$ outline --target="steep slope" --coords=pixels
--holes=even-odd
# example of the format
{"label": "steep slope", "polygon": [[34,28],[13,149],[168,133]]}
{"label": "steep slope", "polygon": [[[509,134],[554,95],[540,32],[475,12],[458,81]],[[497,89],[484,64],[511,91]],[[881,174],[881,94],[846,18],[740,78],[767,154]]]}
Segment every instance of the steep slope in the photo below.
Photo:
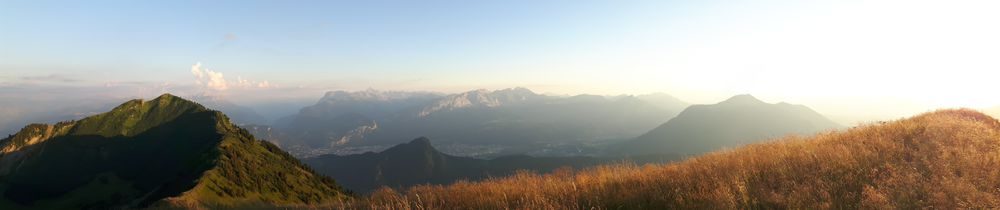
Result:
{"label": "steep slope", "polygon": [[522,174],[502,179],[452,185],[415,187],[402,193],[380,191],[366,199],[358,199],[354,205],[374,208],[419,209],[993,209],[1000,205],[1000,178],[1000,146],[1000,121],[972,110],[943,110],[893,122],[882,122],[809,137],[792,137],[709,154],[672,164],[643,166],[627,165],[602,166],[573,173],[564,171],[547,175]]}
{"label": "steep slope", "polygon": [[[447,184],[462,180],[480,180],[490,177],[500,177],[513,174],[519,170],[529,170],[539,172],[547,172],[562,167],[580,168],[610,162],[623,161],[619,158],[568,157],[535,157],[522,155],[514,156],[504,156],[489,160],[454,156],[440,152],[432,146],[429,139],[423,137],[398,145],[378,153],[372,152],[361,154],[341,156],[335,155],[326,155],[302,160],[318,172],[332,177],[345,187],[354,191],[366,193],[383,186],[393,187],[399,189],[422,184]],[[641,163],[677,160],[674,156],[649,156],[632,160]]]}
{"label": "steep slope", "polygon": [[314,174],[311,170],[272,144],[254,139],[247,131],[236,127],[220,112],[209,110],[195,103],[166,94],[150,101],[134,100],[125,103],[108,112],[75,121],[62,122],[52,125],[34,124],[26,127],[16,134],[0,141],[0,209],[98,209],[143,207],[153,205],[189,207],[205,206],[210,207],[256,205],[291,205],[329,202],[342,198],[341,189],[330,179]]}
{"label": "steep slope", "polygon": [[711,105],[694,105],[687,108],[676,117],[632,141],[624,143],[614,148],[618,153],[625,154],[669,153],[678,154],[698,154],[729,147],[730,148],[788,134],[801,134],[806,135],[821,131],[841,127],[805,106],[784,103],[770,104],[761,101],[749,95],[737,95],[725,101]]}

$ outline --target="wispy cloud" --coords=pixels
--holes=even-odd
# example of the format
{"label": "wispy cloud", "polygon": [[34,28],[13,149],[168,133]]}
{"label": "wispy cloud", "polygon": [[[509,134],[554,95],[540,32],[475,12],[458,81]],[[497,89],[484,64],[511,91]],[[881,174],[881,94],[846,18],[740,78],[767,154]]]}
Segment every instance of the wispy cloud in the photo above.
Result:
{"label": "wispy cloud", "polygon": [[222,38],[215,47],[215,50],[219,50],[223,49],[236,42],[239,38],[235,33],[227,33],[222,36]]}
{"label": "wispy cloud", "polygon": [[39,76],[27,76],[19,78],[23,81],[34,82],[47,82],[68,83],[73,83],[80,82],[83,80],[68,77],[63,75],[53,74],[49,74],[51,75]]}

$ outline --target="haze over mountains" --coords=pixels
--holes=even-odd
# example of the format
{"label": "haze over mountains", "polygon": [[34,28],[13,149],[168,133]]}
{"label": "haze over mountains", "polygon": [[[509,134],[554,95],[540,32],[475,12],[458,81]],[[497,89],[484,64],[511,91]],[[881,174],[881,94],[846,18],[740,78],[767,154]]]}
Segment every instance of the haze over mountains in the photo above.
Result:
{"label": "haze over mountains", "polygon": [[227,115],[230,119],[239,124],[250,124],[265,125],[270,124],[270,120],[260,114],[254,109],[234,103],[220,96],[213,96],[202,94],[190,96],[187,98],[208,108],[221,111]]}
{"label": "haze over mountains", "polygon": [[[430,92],[382,91],[371,89],[360,91],[330,91],[314,104],[303,108],[296,114],[279,119],[269,119],[251,108],[233,103],[224,97],[199,94],[191,96],[193,100],[232,116],[233,121],[257,136],[273,142],[297,156],[308,157],[325,154],[355,154],[370,151],[379,151],[418,136],[433,138],[439,149],[461,156],[495,157],[512,154],[526,154],[546,156],[665,154],[695,154],[725,147],[733,147],[757,140],[792,133],[806,134],[839,126],[805,107],[780,103],[771,108],[762,108],[764,103],[751,96],[736,97],[719,104],[730,104],[717,116],[702,116],[696,108],[684,117],[672,119],[689,105],[667,94],[607,96],[586,95],[568,96],[550,96],[538,94],[524,88],[512,88],[493,91],[477,90],[450,95]],[[703,137],[691,133],[690,127],[704,127],[715,127]],[[656,145],[658,141],[678,141],[671,144],[674,149],[663,149],[663,145]],[[636,141],[604,149],[618,141],[629,140],[638,137]],[[721,123],[685,122],[710,119]],[[48,122],[57,121],[68,117],[52,117]],[[753,129],[772,124],[769,129]],[[760,123],[751,123],[761,119],[771,119]],[[809,123],[796,123],[795,119],[804,120]],[[746,99],[738,103],[729,103],[741,98]],[[708,109],[709,115],[718,111]]]}
{"label": "haze over mountains", "polygon": [[[518,170],[550,171],[563,165],[578,168],[624,160],[636,163],[659,162],[679,159],[684,155],[694,155],[726,148],[733,148],[791,134],[810,135],[819,131],[836,129],[841,127],[805,106],[783,103],[771,104],[761,101],[750,95],[737,95],[725,101],[710,105],[691,105],[678,116],[636,138],[618,143],[596,146],[584,156],[564,157],[501,156],[493,159],[479,159],[449,155],[441,152],[432,146],[430,140],[422,137],[407,143],[398,145],[381,152],[349,155],[324,155],[305,159],[306,163],[314,167],[320,172],[341,181],[347,188],[360,192],[368,192],[382,186],[404,188],[420,184],[448,184],[462,179],[475,180],[512,174]],[[449,99],[444,104],[476,104],[486,107],[498,100],[480,100],[481,103],[451,103],[457,100]],[[587,96],[575,97],[587,101]]]}
{"label": "haze over mountains", "polygon": [[53,123],[63,121],[79,119],[86,116],[102,112],[111,108],[118,104],[123,100],[81,100],[71,103],[56,102],[55,100],[43,100],[30,102],[39,105],[29,105],[17,104],[13,101],[0,101],[0,131],[0,135],[12,134],[18,131],[27,124],[32,123]]}
{"label": "haze over mountains", "polygon": [[[680,114],[637,137],[594,145],[588,156],[541,157],[524,155],[505,155],[488,159],[451,155],[440,151],[424,136],[379,152],[345,155],[326,154],[299,160],[275,145],[256,138],[221,113],[187,100],[166,94],[149,101],[131,100],[107,112],[74,121],[26,126],[16,134],[0,140],[0,208],[97,209],[151,207],[212,208],[300,207],[393,206],[402,208],[460,206],[467,208],[566,206],[612,206],[642,208],[789,206],[812,206],[823,199],[845,207],[872,206],[949,206],[954,199],[897,197],[902,187],[931,181],[951,188],[943,191],[948,197],[965,193],[982,194],[982,190],[951,184],[967,182],[903,179],[927,174],[954,179],[957,175],[939,172],[936,168],[980,176],[995,167],[976,166],[947,167],[969,163],[969,158],[929,154],[925,151],[947,151],[940,154],[960,154],[955,151],[980,151],[996,134],[997,120],[968,110],[941,111],[895,122],[821,134],[812,140],[762,144],[756,143],[792,134],[808,135],[841,127],[807,107],[785,103],[767,103],[748,95],[738,95],[716,104],[687,106]],[[399,92],[384,94],[370,90],[363,93],[331,92],[322,105],[302,109],[311,116],[339,116],[329,119],[317,117],[316,125],[300,120],[298,126],[314,126],[299,131],[322,131],[324,127],[342,122],[363,122],[374,119],[417,119],[412,122],[445,122],[456,119],[475,119],[460,122],[511,120],[527,123],[542,117],[591,121],[592,116],[569,116],[629,104],[638,107],[656,106],[631,96],[612,97],[594,96],[556,97],[533,94],[526,90],[508,89],[497,91],[478,91],[452,95]],[[587,199],[554,199],[539,203],[486,202],[478,199],[494,199],[501,190],[520,200],[525,196],[583,196]],[[809,196],[783,194],[779,196],[810,202],[792,203],[774,196],[800,187],[772,183],[793,180],[812,183],[807,186],[832,186],[825,190],[802,191]],[[749,183],[742,194],[767,203],[728,202],[729,187],[745,185],[724,182],[734,178]],[[638,164],[667,162],[702,153],[711,153],[675,164],[637,168],[621,161]],[[400,198],[385,200],[363,200],[349,197],[348,189],[377,198]],[[648,198],[653,195],[694,199],[696,203]],[[336,145],[362,145],[369,138],[349,138]],[[953,137],[974,147],[957,147],[940,139]],[[901,167],[915,170],[881,175],[866,176],[881,171],[894,171]],[[816,164],[825,158],[849,158],[835,164]],[[383,125],[374,123],[364,134],[374,136]],[[425,197],[435,199],[413,204],[414,191]],[[784,168],[774,165],[776,159],[797,163]],[[443,115],[452,117],[434,121],[419,120]],[[836,198],[820,196],[830,190],[838,192]],[[520,170],[555,174],[540,177]],[[795,153],[804,147],[819,153]],[[908,161],[907,157],[922,157],[923,162]],[[881,197],[893,197],[897,202],[876,200]],[[696,187],[706,187],[713,194],[705,194]],[[383,185],[404,191],[380,190]],[[477,198],[458,199],[472,192]],[[249,129],[272,129],[248,124]],[[582,105],[578,111],[565,104]],[[714,153],[722,148],[742,148]],[[380,110],[398,110],[389,115]],[[572,170],[594,167],[578,173]],[[915,190],[927,195],[925,188]],[[447,187],[422,185],[441,184]]]}
{"label": "haze over mountains", "polygon": [[664,94],[641,96],[622,96],[610,97],[590,95],[563,97],[541,95],[524,88],[512,88],[493,91],[478,90],[448,95],[419,92],[386,92],[371,90],[356,92],[346,92],[340,91],[327,93],[317,104],[302,109],[300,113],[274,126],[268,135],[276,136],[275,141],[284,148],[305,156],[333,153],[333,148],[362,147],[385,148],[419,136],[431,138],[441,145],[458,148],[454,151],[467,156],[530,153],[543,153],[555,155],[572,155],[591,144],[635,137],[672,117],[688,104]]}
{"label": "haze over mountains", "polygon": [[[6,200],[0,204],[11,206],[36,206],[100,208],[107,207],[139,207],[152,205],[189,206],[233,206],[263,203],[270,205],[293,205],[323,203],[339,199],[343,190],[325,175],[331,177],[350,190],[367,193],[383,186],[403,189],[422,184],[450,184],[460,180],[480,180],[511,175],[520,170],[549,172],[562,167],[581,168],[624,161],[636,163],[656,163],[678,160],[683,156],[736,147],[788,134],[808,134],[841,127],[805,106],[784,103],[768,104],[748,95],[738,95],[717,104],[691,106],[666,94],[631,96],[606,96],[584,95],[564,97],[540,95],[522,87],[492,91],[478,90],[448,95],[426,92],[330,91],[316,104],[301,109],[299,113],[276,121],[276,126],[248,123],[267,121],[252,109],[237,105],[223,98],[198,95],[194,97],[224,111],[213,111],[193,102],[167,95],[148,101],[134,100],[119,106],[107,113],[56,125],[33,125],[0,142],[6,148],[0,156],[0,178],[16,184],[0,185]],[[72,192],[76,190],[105,189],[109,194],[80,195]],[[63,174],[76,174],[72,179],[56,175],[37,176],[43,170],[53,170]],[[168,175],[148,175],[151,165],[162,166]],[[406,143],[410,136],[436,136],[444,139],[431,146],[430,138],[421,137]],[[281,149],[297,152],[317,173]],[[242,123],[231,122],[222,112],[230,112],[242,117]],[[438,150],[441,146],[461,152],[455,156]],[[329,154],[345,148],[355,149],[346,155]],[[55,183],[42,182],[39,178],[63,180]],[[254,136],[274,142],[281,147],[257,140]],[[676,117],[670,109],[683,109]],[[68,167],[74,162],[88,167]]]}
{"label": "haze over mountains", "polygon": [[343,190],[332,180],[317,174],[271,143],[257,140],[246,131],[237,127],[221,112],[209,110],[193,102],[166,94],[149,101],[132,100],[122,104],[107,112],[82,119],[54,124],[35,124],[27,126],[16,134],[0,140],[0,206],[4,209],[97,209],[146,207],[151,205],[193,208],[204,207],[317,204],[331,202],[344,198]]}

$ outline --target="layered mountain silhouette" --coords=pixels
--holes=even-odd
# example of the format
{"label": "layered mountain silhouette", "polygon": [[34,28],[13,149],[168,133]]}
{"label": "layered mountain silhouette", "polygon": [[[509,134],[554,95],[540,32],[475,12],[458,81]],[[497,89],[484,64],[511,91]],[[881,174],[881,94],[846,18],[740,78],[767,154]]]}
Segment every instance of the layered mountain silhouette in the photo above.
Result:
{"label": "layered mountain silhouette", "polygon": [[257,140],[245,130],[234,126],[222,112],[210,110],[196,103],[166,94],[149,101],[133,100],[120,105],[108,112],[78,120],[51,124],[33,124],[25,127],[19,132],[0,141],[0,209],[91,209],[136,208],[152,206],[206,207],[237,207],[241,206],[317,204],[337,200],[345,196],[341,188],[329,178],[319,175],[271,143]]}
{"label": "layered mountain silhouette", "polygon": [[725,148],[731,148],[789,134],[809,134],[841,127],[806,106],[783,103],[772,104],[763,102],[750,95],[738,95],[719,103],[710,105],[692,105],[686,109],[674,118],[635,139],[613,147],[612,150],[619,154],[644,154],[659,153],[682,154],[698,154]]}
{"label": "layered mountain silhouette", "polygon": [[[327,175],[335,179],[346,188],[359,192],[369,192],[382,186],[386,186],[400,189],[421,184],[446,184],[461,180],[479,180],[491,177],[501,177],[513,174],[519,170],[528,170],[538,172],[548,172],[561,167],[580,168],[601,164],[625,161],[619,158],[577,157],[535,157],[523,155],[505,156],[487,160],[449,155],[435,149],[428,138],[421,137],[404,144],[400,144],[378,153],[372,152],[345,156],[333,155],[324,155],[302,160],[307,164],[316,169],[319,173]],[[678,156],[661,155],[637,157],[627,160],[638,163],[663,162],[676,160]]]}
{"label": "layered mountain silhouette", "polygon": [[493,91],[477,90],[449,95],[415,92],[388,92],[369,90],[358,92],[329,92],[315,105],[304,108],[296,115],[275,126],[279,130],[275,141],[284,148],[297,152],[347,146],[394,145],[417,136],[426,136],[441,144],[494,145],[505,148],[501,153],[512,154],[528,152],[548,145],[600,141],[615,139],[628,139],[648,131],[673,116],[681,109],[672,107],[683,107],[688,105],[665,94],[647,96],[654,103],[635,96],[608,97],[591,95],[561,97],[541,95],[524,88],[511,88]]}

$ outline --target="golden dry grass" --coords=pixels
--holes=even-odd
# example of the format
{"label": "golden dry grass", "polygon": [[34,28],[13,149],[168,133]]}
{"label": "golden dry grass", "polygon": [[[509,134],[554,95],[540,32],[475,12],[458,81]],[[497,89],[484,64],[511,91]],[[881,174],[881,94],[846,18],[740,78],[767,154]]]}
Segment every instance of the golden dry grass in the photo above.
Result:
{"label": "golden dry grass", "polygon": [[893,122],[869,124],[838,132],[823,133],[812,137],[788,137],[768,143],[757,144],[709,154],[672,164],[638,166],[626,163],[602,166],[576,171],[566,169],[543,175],[524,172],[508,177],[476,182],[460,182],[445,186],[417,186],[399,193],[385,187],[368,197],[354,199],[333,208],[382,209],[713,209],[784,208],[810,209],[913,208],[953,209],[958,208],[1000,208],[1000,124],[997,120],[972,110],[943,110]]}

